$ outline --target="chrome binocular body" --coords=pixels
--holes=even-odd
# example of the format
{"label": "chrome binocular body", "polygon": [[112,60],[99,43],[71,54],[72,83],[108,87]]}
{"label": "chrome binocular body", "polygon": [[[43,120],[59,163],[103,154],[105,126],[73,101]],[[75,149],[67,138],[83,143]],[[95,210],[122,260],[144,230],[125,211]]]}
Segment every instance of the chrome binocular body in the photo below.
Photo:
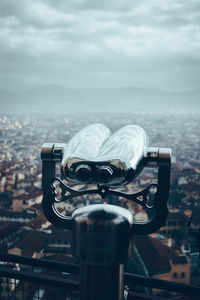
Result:
{"label": "chrome binocular body", "polygon": [[[171,156],[171,149],[167,148],[163,148],[149,147],[149,140],[147,134],[141,127],[133,125],[128,125],[122,128],[112,135],[108,128],[100,124],[94,124],[85,128],[79,132],[66,144],[54,143],[49,143],[43,144],[41,152],[42,164],[43,209],[47,218],[52,223],[57,226],[70,229],[72,226],[72,216],[62,216],[56,208],[56,203],[68,200],[81,195],[98,193],[103,199],[108,195],[113,195],[126,198],[139,204],[148,209],[155,208],[155,216],[150,220],[145,223],[140,223],[134,222],[133,229],[133,233],[144,234],[153,232],[157,230],[164,224],[167,217],[167,203],[169,191]],[[125,185],[135,180],[135,179],[145,167],[152,168],[158,168],[158,178],[157,183],[151,184],[141,191],[134,194],[128,194],[122,193],[114,189],[117,186]],[[87,184],[88,189],[78,191],[68,186],[63,180],[78,184]],[[56,177],[56,163],[59,163],[61,171],[61,178]],[[58,198],[56,191],[56,183],[61,189],[61,196]],[[89,189],[90,184],[98,186],[96,189]]]}

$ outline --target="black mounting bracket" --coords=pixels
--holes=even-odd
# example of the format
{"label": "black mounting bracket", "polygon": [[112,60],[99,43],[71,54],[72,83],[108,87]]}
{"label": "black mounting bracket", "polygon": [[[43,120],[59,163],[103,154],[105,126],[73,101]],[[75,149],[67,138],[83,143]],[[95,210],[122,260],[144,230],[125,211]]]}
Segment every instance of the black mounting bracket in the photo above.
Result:
{"label": "black mounting bracket", "polygon": [[87,190],[75,190],[71,188],[59,178],[55,176],[56,162],[60,162],[62,159],[64,148],[63,144],[43,144],[41,155],[42,161],[42,177],[43,199],[42,205],[44,213],[48,220],[54,225],[62,228],[71,229],[72,227],[72,220],[70,215],[63,216],[57,209],[55,204],[65,201],[71,200],[72,198],[88,194],[99,194],[103,199],[108,195],[113,195],[131,200],[147,209],[155,208],[155,213],[154,217],[146,222],[135,222],[133,226],[133,234],[148,234],[156,231],[164,225],[168,214],[167,203],[169,192],[170,176],[171,154],[171,149],[155,148],[148,148],[146,152],[145,163],[147,167],[158,167],[158,182],[151,184],[139,192],[132,194],[123,193],[112,189],[108,186],[99,186],[95,189]]}

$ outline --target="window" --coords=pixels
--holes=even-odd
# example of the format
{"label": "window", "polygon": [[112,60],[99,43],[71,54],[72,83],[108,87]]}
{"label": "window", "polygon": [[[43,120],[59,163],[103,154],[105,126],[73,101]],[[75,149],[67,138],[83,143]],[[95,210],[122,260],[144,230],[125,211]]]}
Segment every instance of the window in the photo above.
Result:
{"label": "window", "polygon": [[181,272],[181,278],[185,278],[185,272]]}
{"label": "window", "polygon": [[178,276],[179,275],[175,272],[174,274],[173,272],[173,278],[177,278]]}

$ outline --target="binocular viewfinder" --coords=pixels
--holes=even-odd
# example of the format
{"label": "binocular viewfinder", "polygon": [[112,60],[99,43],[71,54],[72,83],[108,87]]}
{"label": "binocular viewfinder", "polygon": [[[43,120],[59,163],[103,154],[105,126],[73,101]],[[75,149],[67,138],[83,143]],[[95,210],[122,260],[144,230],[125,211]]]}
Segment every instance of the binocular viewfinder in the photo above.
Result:
{"label": "binocular viewfinder", "polygon": [[134,125],[129,125],[122,128],[112,135],[106,127],[100,124],[94,124],[83,129],[71,139],[64,149],[63,158],[61,164],[62,177],[70,181],[77,183],[82,183],[104,185],[120,185],[130,182],[143,168],[145,164],[145,154],[148,144],[148,137],[143,129]]}

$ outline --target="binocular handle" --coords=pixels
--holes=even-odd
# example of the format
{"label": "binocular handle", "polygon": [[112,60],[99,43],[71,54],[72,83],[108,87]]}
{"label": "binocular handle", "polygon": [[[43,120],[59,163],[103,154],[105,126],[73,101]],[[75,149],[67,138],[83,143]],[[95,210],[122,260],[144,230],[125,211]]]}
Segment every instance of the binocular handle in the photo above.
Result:
{"label": "binocular handle", "polygon": [[[165,148],[148,148],[144,159],[145,161],[145,165],[149,167],[158,167],[158,176],[157,191],[155,194],[154,200],[155,204],[154,207],[156,211],[153,218],[146,222],[134,222],[132,229],[132,234],[149,234],[154,232],[158,230],[163,226],[166,220],[168,212],[167,206],[167,202],[169,194],[170,175],[171,155],[171,149]],[[42,148],[41,156],[42,160],[42,178],[43,198],[42,205],[43,211],[47,219],[54,225],[61,228],[66,229],[72,229],[72,219],[70,214],[65,216],[60,213],[56,207],[56,203],[55,194],[52,189],[55,178],[56,169],[56,162],[60,162],[62,159],[64,148],[64,144],[44,144]]]}
{"label": "binocular handle", "polygon": [[158,174],[157,193],[156,191],[154,202],[155,200],[155,209],[156,211],[154,217],[150,220],[146,222],[143,223],[139,222],[135,222],[133,228],[133,234],[149,234],[157,231],[164,225],[168,215],[168,210],[167,203],[169,194],[170,176],[171,154],[171,153],[170,149],[165,149],[163,152],[162,149],[158,149],[160,150],[160,161],[158,167]]}
{"label": "binocular handle", "polygon": [[41,154],[42,164],[42,185],[43,193],[42,208],[44,213],[46,217],[54,226],[63,228],[64,229],[71,229],[72,225],[72,221],[70,216],[63,216],[57,209],[55,205],[56,201],[55,202],[55,197],[53,192],[52,189],[53,180],[55,179],[56,167],[56,162],[59,161],[63,154],[64,145],[62,144],[55,144],[58,146],[54,148],[54,144],[50,143],[45,143],[42,148]]}

